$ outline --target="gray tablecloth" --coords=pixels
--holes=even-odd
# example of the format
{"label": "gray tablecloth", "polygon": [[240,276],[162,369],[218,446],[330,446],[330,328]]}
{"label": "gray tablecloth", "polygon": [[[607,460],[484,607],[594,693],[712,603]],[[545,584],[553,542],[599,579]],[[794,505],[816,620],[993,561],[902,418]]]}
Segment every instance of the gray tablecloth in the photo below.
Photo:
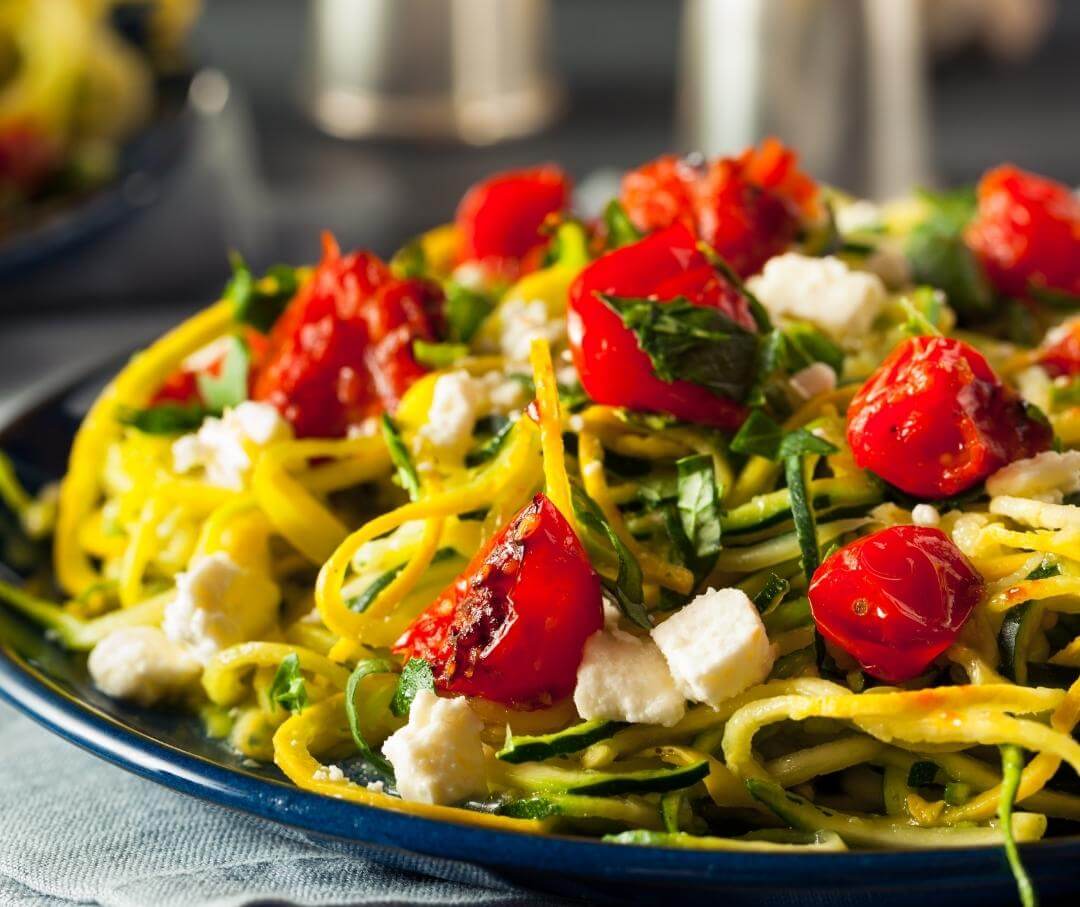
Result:
{"label": "gray tablecloth", "polygon": [[107,764],[62,741],[0,703],[0,905],[26,907],[84,904],[106,907],[176,907],[194,905],[221,907],[256,904],[334,905],[357,904],[499,905],[553,903],[515,887],[480,867],[331,842],[315,842],[293,830],[180,795]]}

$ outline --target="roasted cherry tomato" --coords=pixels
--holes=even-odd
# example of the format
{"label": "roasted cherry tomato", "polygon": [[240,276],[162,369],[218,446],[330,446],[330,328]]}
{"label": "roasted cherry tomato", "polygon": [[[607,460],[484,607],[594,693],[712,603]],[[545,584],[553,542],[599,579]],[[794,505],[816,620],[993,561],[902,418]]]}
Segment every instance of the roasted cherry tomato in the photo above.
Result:
{"label": "roasted cherry tomato", "polygon": [[586,639],[603,626],[601,584],[570,524],[545,495],[539,493],[477,556],[463,574],[410,627],[395,645],[395,651],[408,657],[422,657],[434,666],[437,688],[517,706],[542,706],[572,694]]}
{"label": "roasted cherry tomato", "polygon": [[22,197],[31,195],[60,163],[58,145],[34,122],[26,120],[6,124],[0,131],[0,196],[11,196]]}
{"label": "roasted cherry tomato", "polygon": [[1049,331],[1037,353],[1038,362],[1048,373],[1055,377],[1064,376],[1069,377],[1080,374],[1080,318],[1072,318]]}
{"label": "roasted cherry tomato", "polygon": [[681,380],[666,382],[656,376],[649,356],[641,350],[634,335],[618,315],[599,298],[598,294],[668,300],[681,296],[696,305],[716,308],[749,331],[756,328],[747,300],[719,274],[698,249],[695,236],[680,223],[601,257],[586,267],[571,286],[569,293],[568,333],[576,367],[585,391],[598,403],[672,415],[684,420],[732,430],[740,424],[746,412],[740,404],[715,394],[700,385]]}
{"label": "roasted cherry tomato", "polygon": [[300,436],[336,437],[345,434],[349,427],[383,411],[394,409],[403,393],[423,372],[412,353],[412,341],[419,338],[433,341],[441,296],[435,285],[419,280],[392,279],[386,266],[373,255],[360,251],[343,257],[332,239],[325,239],[324,260],[278,320],[270,334],[268,351],[253,378],[252,399],[270,402],[278,408]]}
{"label": "roasted cherry tomato", "polygon": [[648,232],[679,223],[687,225],[719,253],[741,277],[758,272],[767,259],[784,251],[796,239],[805,218],[816,216],[818,207],[816,183],[798,170],[796,154],[774,139],[766,139],[759,148],[749,148],[736,158],[721,158],[701,167],[668,154],[625,175],[620,198],[629,217],[639,229]]}
{"label": "roasted cherry tomato", "polygon": [[868,674],[889,683],[899,683],[916,677],[950,646],[983,594],[983,580],[959,550],[940,529],[906,525],[890,527],[847,545],[828,558],[815,572],[808,591],[813,617],[823,637],[853,657]]}
{"label": "roasted cherry tomato", "polygon": [[874,472],[907,493],[924,498],[944,498],[963,492],[1011,461],[1033,455],[1050,447],[1053,433],[1045,421],[1031,416],[1022,400],[998,379],[981,353],[959,340],[943,337],[913,337],[900,344],[861,388],[849,406],[847,436],[857,465]]}
{"label": "roasted cherry tomato", "polygon": [[471,187],[462,199],[457,211],[456,222],[461,237],[460,260],[484,262],[497,271],[511,270],[546,240],[541,228],[547,216],[567,209],[572,182],[558,166],[545,165],[535,168],[498,174]]}
{"label": "roasted cherry tomato", "polygon": [[967,242],[980,260],[992,282],[1002,293],[1024,297],[1033,289],[1044,288],[1080,295],[1080,200],[1070,188],[1060,183],[1023,171],[1009,164],[987,172],[978,185],[978,211],[966,233]]}

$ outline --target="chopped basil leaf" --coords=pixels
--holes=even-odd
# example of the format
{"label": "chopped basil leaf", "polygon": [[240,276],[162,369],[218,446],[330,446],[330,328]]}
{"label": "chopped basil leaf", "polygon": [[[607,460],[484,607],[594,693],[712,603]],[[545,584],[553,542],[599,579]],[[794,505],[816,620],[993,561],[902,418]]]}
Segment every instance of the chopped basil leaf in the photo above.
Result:
{"label": "chopped basil leaf", "polygon": [[782,427],[760,409],[752,409],[729,446],[732,451],[743,454],[761,456],[771,460],[776,460],[784,432]]}
{"label": "chopped basil leaf", "polygon": [[658,507],[667,502],[676,500],[678,494],[677,477],[669,472],[645,477],[637,483],[636,497],[643,503],[651,507]]}
{"label": "chopped basil leaf", "polygon": [[210,411],[201,405],[160,404],[143,409],[135,409],[121,406],[116,413],[119,423],[133,427],[146,434],[159,435],[183,434],[197,430]]}
{"label": "chopped basil leaf", "polygon": [[299,283],[295,268],[287,265],[273,265],[261,279],[256,280],[240,255],[235,252],[229,255],[233,273],[224,291],[224,297],[233,304],[235,317],[238,322],[248,324],[263,333],[268,333],[288,303],[296,293]]}
{"label": "chopped basil leaf", "polygon": [[474,450],[468,452],[465,458],[465,465],[469,467],[475,467],[495,457],[502,448],[514,427],[515,423],[507,419],[491,437],[486,440]]}
{"label": "chopped basil leaf", "polygon": [[612,199],[605,209],[603,219],[605,226],[606,240],[605,249],[614,250],[638,241],[643,237],[642,233],[634,226],[619,199]]}
{"label": "chopped basil leaf", "polygon": [[248,399],[248,387],[250,364],[250,356],[247,346],[241,338],[232,335],[229,339],[229,345],[221,364],[220,372],[216,375],[204,372],[197,375],[197,383],[200,396],[208,408],[219,412],[238,405]]}
{"label": "chopped basil leaf", "polygon": [[759,333],[764,334],[772,330],[773,326],[769,314],[760,301],[749,289],[742,279],[726,260],[721,257],[718,252],[703,241],[698,243],[698,248],[715,270],[719,271],[726,281],[738,291],[747,301],[749,307],[758,329]]}
{"label": "chopped basil leaf", "polygon": [[427,265],[426,254],[422,244],[418,239],[414,239],[399,249],[392,257],[390,263],[390,269],[394,276],[403,279],[422,277],[427,274]]}
{"label": "chopped basil leaf", "polygon": [[644,629],[651,629],[652,625],[644,605],[643,581],[640,566],[634,556],[611,527],[597,504],[581,489],[574,487],[572,491],[574,511],[578,521],[592,531],[606,537],[618,560],[618,572],[614,583],[604,581],[623,613],[631,621]]}
{"label": "chopped basil leaf", "polygon": [[721,522],[720,491],[717,485],[713,460],[710,455],[700,454],[682,458],[676,462],[678,491],[677,510],[682,527],[695,557],[694,572],[699,575],[707,573],[721,549]]}
{"label": "chopped basil leaf", "polygon": [[1051,288],[1032,283],[1029,285],[1028,292],[1033,299],[1055,308],[1070,310],[1080,308],[1080,295],[1063,290]]}
{"label": "chopped basil leaf", "polygon": [[786,434],[780,444],[778,454],[780,458],[785,459],[795,456],[812,455],[829,455],[837,452],[837,448],[828,441],[815,435],[804,428],[799,428]]}
{"label": "chopped basil leaf", "polygon": [[292,712],[297,713],[302,711],[308,703],[308,697],[304,680],[300,668],[298,655],[294,652],[286,656],[281,662],[268,691],[268,696],[271,702],[275,703]]}
{"label": "chopped basil leaf", "polygon": [[786,366],[790,372],[798,371],[817,362],[822,362],[830,366],[838,376],[842,374],[844,359],[843,350],[827,336],[811,324],[802,322],[796,322],[785,327],[782,333],[786,341],[787,361]]}
{"label": "chopped basil leaf", "polygon": [[462,343],[437,343],[418,339],[413,341],[412,349],[414,357],[420,364],[433,369],[442,369],[447,368],[468,355],[469,349],[467,345]]}
{"label": "chopped basil leaf", "polygon": [[449,340],[456,343],[467,343],[473,336],[484,320],[494,308],[493,302],[485,295],[469,289],[453,281],[447,281],[444,287],[445,297],[444,312],[447,324]]}
{"label": "chopped basil leaf", "polygon": [[931,285],[944,291],[949,303],[962,321],[980,320],[994,313],[994,294],[990,283],[973,253],[964,240],[963,233],[975,210],[975,199],[971,189],[963,189],[956,192],[942,194],[920,193],[930,207],[930,217],[913,229],[904,250],[916,282]]}
{"label": "chopped basil leaf", "polygon": [[599,298],[620,317],[627,328],[633,332],[641,349],[649,356],[657,376],[665,382],[684,380],[701,386],[718,395],[738,401],[744,400],[752,385],[758,353],[759,337],[737,324],[717,309],[694,305],[683,296],[664,302],[643,298],[621,297],[599,294]]}
{"label": "chopped basil leaf", "polygon": [[356,706],[356,697],[361,681],[366,677],[373,674],[382,674],[397,673],[396,667],[390,660],[381,658],[363,660],[358,663],[349,678],[345,693],[345,711],[352,737],[362,757],[371,764],[374,768],[390,778],[394,777],[393,768],[387,759],[375,751],[366,740],[360,727]]}
{"label": "chopped basil leaf", "polygon": [[418,693],[423,690],[434,690],[434,675],[430,664],[422,658],[410,658],[403,667],[390,707],[391,713],[398,717],[407,716],[413,701]]}
{"label": "chopped basil leaf", "polygon": [[401,486],[408,494],[411,500],[418,500],[421,488],[418,474],[409,452],[393,420],[389,415],[384,413],[381,420],[382,431],[391,460],[396,469],[398,481]]}
{"label": "chopped basil leaf", "polygon": [[1023,864],[1013,835],[1012,820],[1014,803],[1024,767],[1023,751],[1016,745],[1009,744],[1000,746],[1002,769],[1001,791],[998,812],[1007,860],[1015,880],[1022,907],[1036,907],[1038,900],[1036,892]]}

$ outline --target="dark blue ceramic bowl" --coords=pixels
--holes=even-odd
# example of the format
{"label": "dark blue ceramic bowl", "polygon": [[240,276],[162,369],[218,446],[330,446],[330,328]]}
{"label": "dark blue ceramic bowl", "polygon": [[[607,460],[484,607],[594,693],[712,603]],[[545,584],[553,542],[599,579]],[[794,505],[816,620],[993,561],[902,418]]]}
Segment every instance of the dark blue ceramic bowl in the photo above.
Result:
{"label": "dark blue ceramic bowl", "polygon": [[[121,767],[182,792],[320,835],[400,848],[430,855],[480,863],[539,888],[586,899],[652,902],[755,904],[874,905],[980,905],[1016,903],[1015,889],[1000,850],[991,848],[939,851],[760,854],[709,853],[612,845],[582,838],[528,836],[424,819],[321,797],[292,787],[273,767],[252,768],[221,744],[205,738],[196,720],[178,714],[142,710],[103,698],[88,681],[84,657],[68,654],[51,643],[38,628],[0,607],[0,694],[27,715],[69,741]],[[0,428],[0,447],[12,454],[30,483],[61,474],[75,424],[100,383],[101,374],[40,395]],[[1046,901],[1080,893],[1080,837],[1054,839],[1023,847],[1023,857]]]}

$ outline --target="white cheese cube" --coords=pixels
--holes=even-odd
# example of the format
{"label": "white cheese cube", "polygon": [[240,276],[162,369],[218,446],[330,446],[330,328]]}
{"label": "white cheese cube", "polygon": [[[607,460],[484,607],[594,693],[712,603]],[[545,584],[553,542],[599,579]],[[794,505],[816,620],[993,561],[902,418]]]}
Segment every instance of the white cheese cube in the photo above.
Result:
{"label": "white cheese cube", "polygon": [[201,664],[180,646],[169,640],[161,630],[155,627],[130,627],[115,630],[99,642],[91,652],[88,661],[89,672],[96,687],[110,697],[132,701],[144,707],[173,698],[195,682],[201,673]]}
{"label": "white cheese cube", "polygon": [[773,666],[775,655],[756,607],[742,590],[733,589],[709,589],[651,631],[652,636],[666,660],[677,685],[688,699],[716,707],[728,699],[765,680]]}
{"label": "white cheese cube", "polygon": [[185,435],[177,439],[172,446],[173,468],[177,473],[187,473],[200,467],[205,471],[206,481],[213,485],[241,491],[259,449],[272,443],[293,437],[291,427],[271,404],[246,401],[234,408],[227,410],[221,418],[207,416],[196,433]]}
{"label": "white cheese cube", "polygon": [[485,761],[481,739],[482,722],[463,698],[443,699],[430,690],[419,691],[411,706],[408,724],[389,737],[383,745],[382,751],[394,768],[398,792],[404,800],[434,804],[456,804],[472,796],[484,796],[487,792]]}
{"label": "white cheese cube", "polygon": [[876,274],[852,270],[840,259],[833,257],[816,258],[793,253],[786,253],[768,260],[761,274],[748,280],[748,286],[775,319],[792,318],[811,322],[836,339],[861,336],[867,332],[887,301],[886,287]]}
{"label": "white cheese cube", "polygon": [[586,643],[574,693],[574,703],[583,720],[603,719],[670,727],[677,723],[685,714],[685,698],[676,685],[664,657],[651,639],[642,639],[621,631],[609,629],[595,632]]}
{"label": "white cheese cube", "polygon": [[1065,452],[1046,451],[1033,457],[1015,461],[992,474],[986,481],[986,490],[991,496],[1008,495],[1016,497],[1033,497],[1056,493],[1062,495],[1080,491],[1080,451],[1070,450]]}
{"label": "white cheese cube", "polygon": [[275,618],[279,599],[279,591],[276,585],[258,573],[239,567],[226,553],[218,552],[193,563],[188,571],[176,575],[176,597],[166,606],[163,624],[165,635],[174,642],[186,646],[197,659],[204,662],[222,649],[257,637]]}
{"label": "white cheese cube", "polygon": [[941,520],[941,513],[932,505],[922,503],[914,506],[911,512],[913,525],[925,527],[937,527]]}

